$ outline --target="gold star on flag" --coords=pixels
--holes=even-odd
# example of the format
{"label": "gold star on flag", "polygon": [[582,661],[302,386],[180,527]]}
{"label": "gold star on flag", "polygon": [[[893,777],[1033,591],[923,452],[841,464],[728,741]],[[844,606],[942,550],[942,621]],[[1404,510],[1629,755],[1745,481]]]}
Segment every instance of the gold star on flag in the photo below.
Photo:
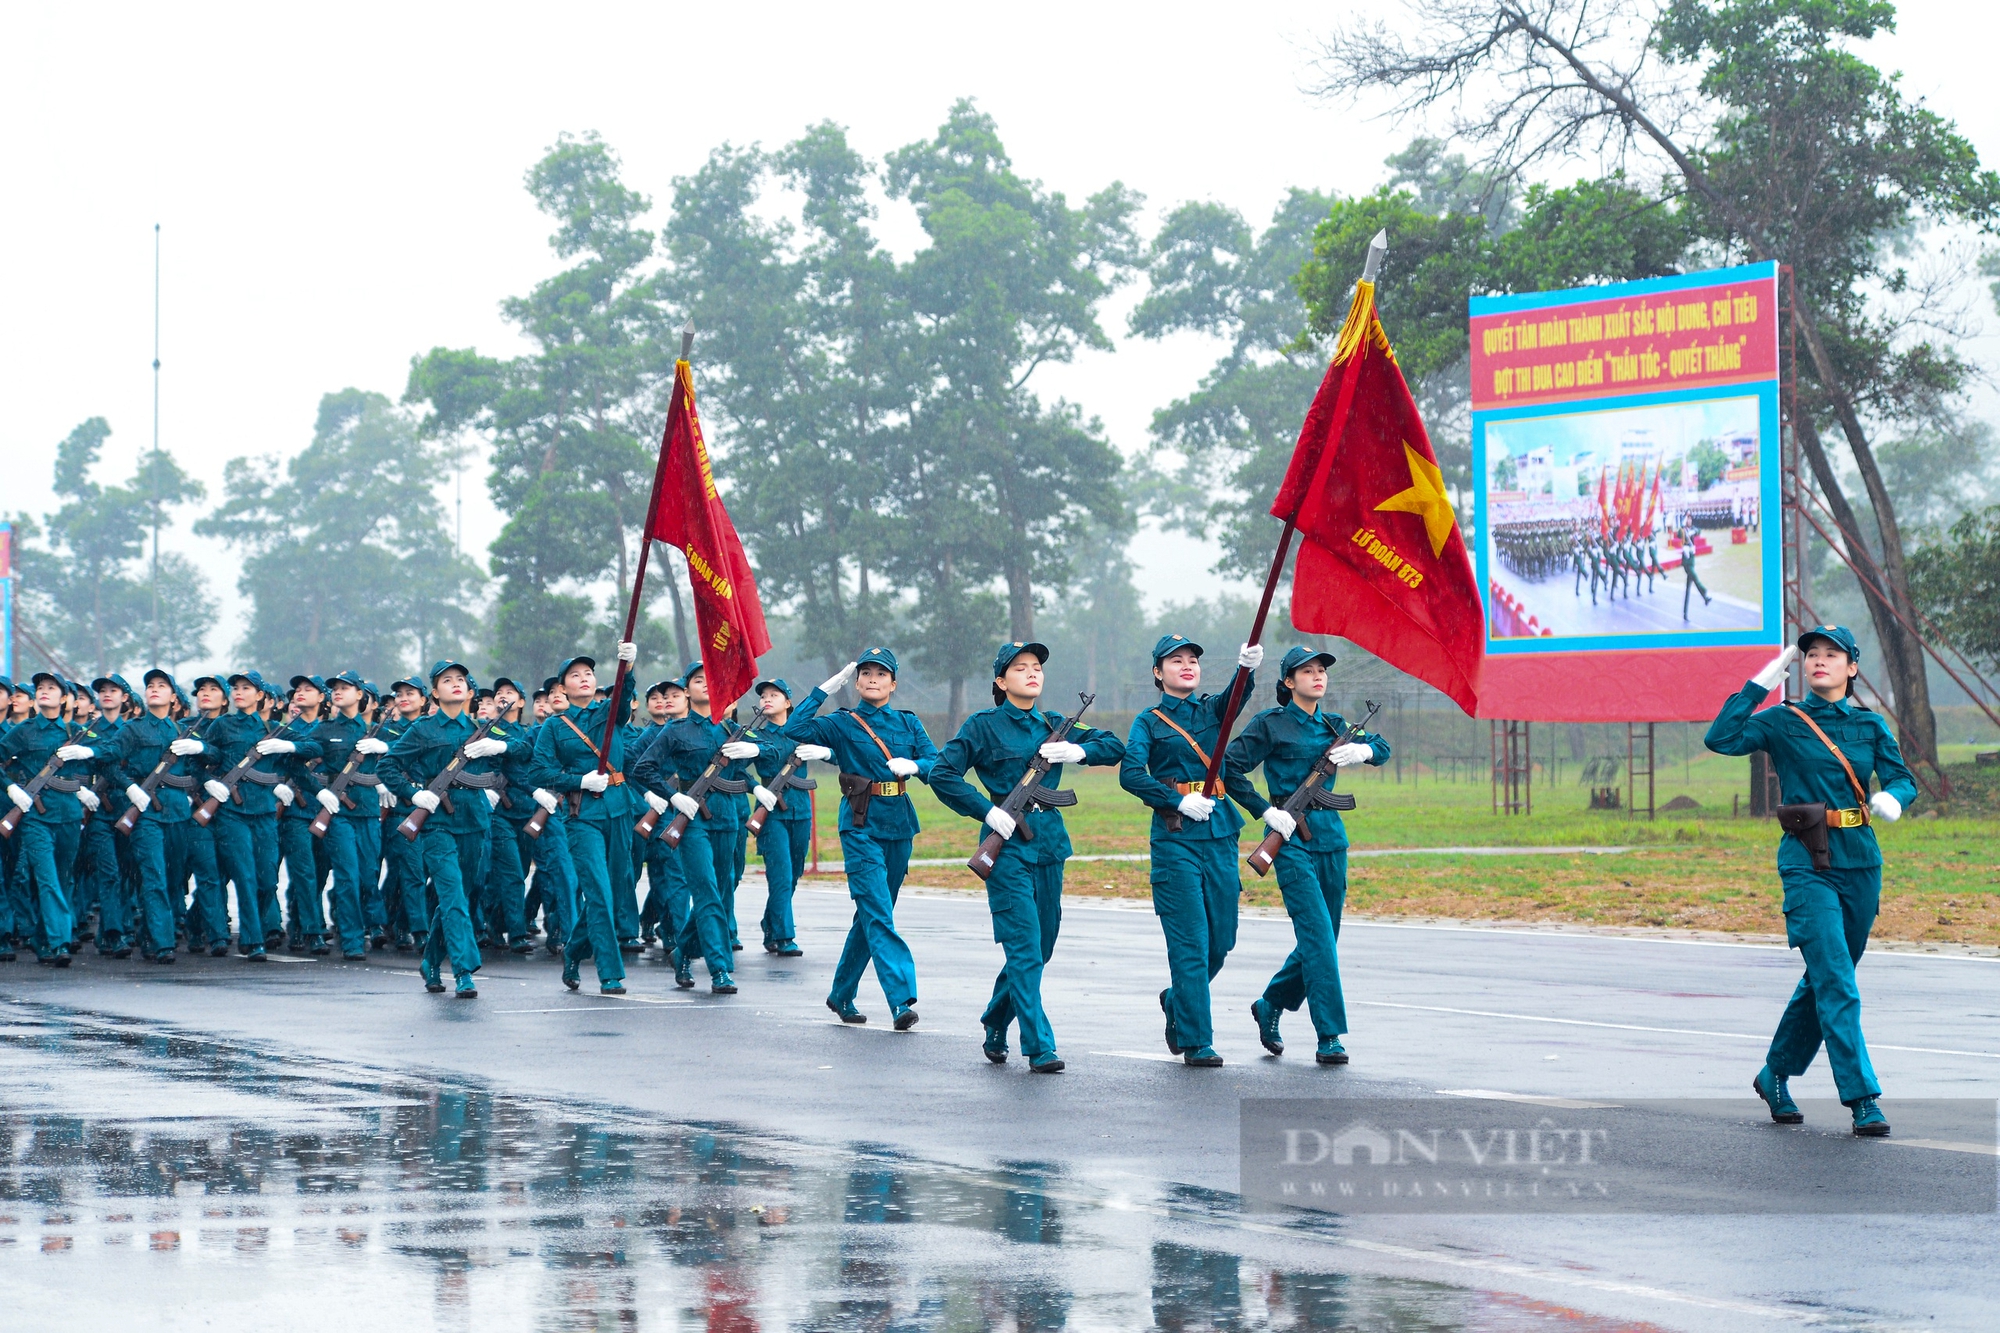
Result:
{"label": "gold star on flag", "polygon": [[1439,556],[1455,525],[1455,515],[1443,486],[1441,472],[1435,464],[1423,458],[1405,441],[1403,445],[1412,483],[1410,487],[1392,496],[1375,507],[1376,511],[1408,512],[1419,516],[1425,525],[1434,557]]}

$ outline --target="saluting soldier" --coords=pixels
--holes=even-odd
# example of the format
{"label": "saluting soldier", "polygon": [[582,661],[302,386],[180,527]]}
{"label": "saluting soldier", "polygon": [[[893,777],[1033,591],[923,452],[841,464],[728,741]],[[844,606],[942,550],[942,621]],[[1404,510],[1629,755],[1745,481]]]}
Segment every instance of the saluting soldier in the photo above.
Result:
{"label": "saluting soldier", "polygon": [[[1861,1003],[1855,971],[1879,908],[1882,858],[1872,821],[1895,822],[1918,793],[1886,721],[1852,698],[1860,651],[1851,630],[1822,624],[1803,634],[1726,702],[1704,739],[1709,750],[1733,756],[1764,750],[1778,774],[1782,801],[1804,830],[1782,835],[1777,852],[1788,946],[1799,949],[1806,970],[1787,1005],[1752,1087],[1778,1123],[1801,1123],[1804,1117],[1788,1092],[1787,1079],[1804,1074],[1824,1043],[1840,1100],[1850,1109],[1855,1135],[1886,1136],[1891,1128],[1877,1101],[1882,1092],[1860,1028]],[[1800,702],[1757,711],[1802,653],[1808,694]],[[1824,840],[1824,850],[1816,854],[1807,839]],[[1866,794],[1872,776],[1882,789]]]}
{"label": "saluting soldier", "polygon": [[400,799],[429,813],[416,843],[421,852],[421,871],[434,887],[437,903],[419,966],[427,989],[433,994],[444,991],[439,964],[449,957],[459,998],[477,997],[474,975],[481,965],[471,921],[467,887],[477,882],[492,807],[478,784],[465,784],[445,810],[441,796],[428,789],[463,747],[465,761],[458,771],[468,777],[484,778],[495,773],[494,759],[527,746],[526,735],[505,723],[496,723],[483,738],[471,739],[478,728],[470,715],[471,673],[463,664],[441,659],[430,671],[431,690],[439,710],[412,723],[382,757],[378,770],[382,780]]}
{"label": "saluting soldier", "polygon": [[793,902],[810,843],[813,816],[807,763],[801,762],[782,791],[770,786],[799,746],[781,735],[792,710],[792,687],[780,676],[759,681],[754,688],[760,713],[777,732],[754,765],[760,780],[752,792],[754,800],[769,812],[757,837],[758,853],[764,864],[767,886],[767,903],[759,925],[765,950],[783,957],[797,957],[803,954],[796,941]]}
{"label": "saluting soldier", "polygon": [[[1041,785],[1056,789],[1065,764],[1113,765],[1122,762],[1126,748],[1112,733],[1076,723],[1065,740],[1048,739],[1057,722],[1039,708],[1049,650],[1041,643],[1012,641],[999,645],[993,662],[993,707],[970,715],[943,749],[930,775],[931,788],[948,808],[1001,834],[1004,844],[985,885],[995,938],[1003,949],[1004,963],[981,1021],[987,1058],[997,1064],[1006,1061],[1008,1028],[1018,1020],[1022,1053],[1036,1073],[1055,1073],[1064,1069],[1041,998],[1042,973],[1054,950],[1060,925],[1063,872],[1072,849],[1060,809],[1030,806],[1018,821],[1000,806],[1038,756],[1050,764]],[[976,772],[987,790],[980,793],[965,777]],[[1031,839],[1015,839],[1023,821]]]}
{"label": "saluting soldier", "polygon": [[[1252,1008],[1261,1044],[1274,1055],[1283,1053],[1279,1015],[1307,1003],[1318,1040],[1315,1061],[1326,1065],[1348,1064],[1349,1056],[1339,1039],[1348,1029],[1338,968],[1337,941],[1347,885],[1347,836],[1338,811],[1314,805],[1306,814],[1307,839],[1300,839],[1297,821],[1281,807],[1346,727],[1344,719],[1323,706],[1333,655],[1299,646],[1288,651],[1281,662],[1277,706],[1258,713],[1231,744],[1226,754],[1227,794],[1283,838],[1273,869],[1295,936],[1295,947]],[[1366,734],[1331,751],[1337,769],[1364,763],[1379,766],[1390,758],[1390,745],[1380,736]],[[1270,800],[1258,793],[1248,774],[1262,766]],[[1329,791],[1335,786],[1337,770],[1323,784]]]}
{"label": "saluting soldier", "polygon": [[[1243,820],[1232,801],[1204,790],[1211,753],[1218,740],[1229,692],[1199,695],[1203,646],[1177,634],[1162,636],[1153,647],[1153,676],[1161,694],[1158,704],[1135,717],[1126,742],[1120,785],[1153,811],[1150,830],[1151,892],[1166,940],[1171,986],[1160,993],[1168,1050],[1193,1067],[1221,1067],[1223,1060],[1214,1050],[1210,987],[1236,942],[1241,884],[1237,847]],[[1238,665],[1254,672],[1264,659],[1261,645],[1245,645],[1239,650]],[[1246,681],[1246,696],[1256,681]]]}
{"label": "saluting soldier", "polygon": [[[898,659],[888,647],[871,647],[800,701],[782,730],[788,740],[828,751],[808,754],[809,759],[832,760],[841,776],[842,798],[838,822],[847,882],[855,910],[826,1003],[845,1023],[867,1022],[854,1003],[861,976],[872,960],[898,1031],[916,1025],[917,986],[912,952],[895,927],[894,910],[920,824],[906,788],[910,777],[928,783],[939,753],[915,713],[888,707],[897,685]],[[852,682],[861,702],[821,718],[816,715],[831,696]]]}
{"label": "saluting soldier", "polygon": [[[8,779],[7,796],[23,814],[12,840],[19,842],[18,863],[29,897],[26,905],[34,915],[34,932],[29,941],[41,964],[68,967],[75,927],[72,914],[73,870],[80,844],[85,804],[80,797],[91,775],[92,748],[77,742],[79,728],[64,720],[66,681],[51,672],[35,672],[31,678],[35,713],[0,738],[0,766]],[[24,787],[53,759],[60,758],[60,766],[35,797],[30,797]]]}
{"label": "saluting soldier", "polygon": [[[592,958],[603,995],[625,995],[625,970],[617,936],[612,871],[613,844],[629,842],[627,810],[622,787],[626,782],[623,732],[611,727],[606,752],[607,719],[618,704],[598,695],[594,659],[579,655],[560,664],[557,687],[567,696],[568,706],[537,730],[534,755],[543,787],[563,802],[571,864],[576,878],[576,912],[564,950],[563,984],[574,990],[580,986],[580,962]],[[620,659],[628,663],[637,657],[634,644],[619,644]]]}

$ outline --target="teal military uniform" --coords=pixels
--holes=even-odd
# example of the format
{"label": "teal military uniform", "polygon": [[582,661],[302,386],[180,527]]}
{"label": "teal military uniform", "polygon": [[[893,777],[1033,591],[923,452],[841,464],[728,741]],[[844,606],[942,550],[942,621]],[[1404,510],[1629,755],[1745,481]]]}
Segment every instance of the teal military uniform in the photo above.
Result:
{"label": "teal military uniform", "polygon": [[[1043,970],[1052,957],[1060,925],[1063,876],[1071,846],[1060,810],[1029,808],[1018,821],[1032,837],[1023,837],[1020,826],[1004,843],[985,885],[995,940],[1003,950],[1004,962],[980,1022],[998,1046],[1008,1027],[1018,1020],[1022,1053],[1032,1062],[1045,1063],[1056,1055],[1056,1042],[1039,993]],[[984,816],[1018,783],[1059,720],[1034,706],[1026,710],[1006,702],[968,716],[957,735],[943,747],[929,780],[940,801],[955,812],[980,822],[980,838],[985,836]],[[1086,765],[1113,765],[1124,759],[1125,747],[1112,733],[1078,724],[1066,738],[1083,749]],[[1047,650],[1037,643],[1002,644],[994,663],[997,678],[1020,653],[1033,652],[1046,662]],[[1063,766],[1051,765],[1041,785],[1059,789]],[[975,771],[987,790],[982,793],[965,779]]]}
{"label": "teal military uniform", "polygon": [[[367,897],[381,860],[381,809],[377,771],[381,755],[365,755],[357,765],[344,794],[353,806],[343,804],[329,821],[324,843],[331,871],[333,925],[343,956],[351,961],[365,956],[367,945]],[[323,751],[317,777],[310,782],[314,798],[342,772],[354,756],[354,745],[368,735],[369,725],[359,715],[349,718],[336,712],[319,725],[315,737]],[[329,683],[348,683],[365,690],[365,683],[353,672],[343,672]],[[386,726],[375,738],[386,743]],[[317,804],[301,800],[316,812]]]}
{"label": "teal military uniform", "polygon": [[[1165,822],[1187,790],[1199,793],[1229,699],[1226,692],[1177,698],[1163,692],[1155,706],[1137,715],[1128,734],[1120,776],[1121,786],[1154,812],[1150,825],[1150,878],[1153,901],[1165,937],[1171,986],[1163,997],[1171,1051],[1198,1051],[1213,1045],[1210,987],[1237,940],[1241,886],[1238,857],[1242,817],[1233,802],[1218,796],[1208,821],[1182,819],[1177,832]],[[1198,657],[1203,649],[1180,635],[1163,636],[1154,647],[1154,665],[1176,650],[1192,649]],[[1254,686],[1254,678],[1246,683],[1244,698]]]}
{"label": "teal military uniform", "polygon": [[[527,868],[534,860],[537,842],[523,831],[538,808],[532,792],[547,785],[534,753],[540,733],[538,724],[516,723],[529,743],[524,753],[509,752],[500,763],[508,784],[491,829],[491,865],[489,873],[489,895],[493,905],[493,919],[503,933],[512,952],[523,955],[532,952],[533,944],[525,914]],[[566,828],[559,828],[553,840],[567,843]],[[545,825],[543,842],[551,838]]]}
{"label": "teal military uniform", "polygon": [[[599,748],[604,742],[607,717],[615,702],[608,698],[552,715],[536,730],[533,755],[541,786],[567,799],[563,829],[575,878],[576,916],[567,925],[565,980],[571,983],[583,958],[593,959],[601,987],[621,991],[625,972],[617,935],[612,876],[613,842],[627,842],[628,812],[623,786],[626,759],[622,730],[611,729],[608,771],[618,782],[599,794],[583,790],[582,779],[600,768]],[[557,683],[570,666],[589,658],[576,658],[564,663],[557,671]]]}
{"label": "teal military uniform", "polygon": [[[427,983],[435,986],[440,961],[448,957],[462,991],[482,964],[471,923],[468,888],[477,884],[492,808],[483,790],[458,786],[449,793],[450,809],[441,807],[428,816],[417,841],[422,875],[429,879],[438,903],[429,926],[422,959]],[[441,711],[417,719],[397,738],[377,769],[384,784],[405,804],[436,778],[479,727],[468,709],[454,718]],[[506,744],[508,755],[528,747],[525,732],[509,723],[495,724],[487,735]],[[474,777],[497,771],[493,758],[469,760],[459,770]],[[431,672],[432,681],[457,664],[441,662]]]}
{"label": "teal military uniform", "polygon": [[[787,956],[798,956],[793,904],[797,885],[804,869],[812,831],[813,808],[808,765],[801,763],[782,792],[770,787],[796,748],[797,742],[777,736],[754,763],[758,778],[781,801],[770,812],[757,836],[758,851],[766,872],[767,902],[759,924],[765,950]],[[766,688],[774,688],[788,700],[793,696],[790,685],[782,677],[759,681],[752,691],[757,696]]]}
{"label": "teal military uniform", "polygon": [[[37,805],[23,815],[12,840],[19,844],[17,870],[26,892],[16,899],[36,924],[29,942],[40,960],[66,966],[75,926],[72,913],[73,873],[80,843],[84,810],[75,793],[91,777],[91,762],[78,760],[64,763],[39,794]],[[36,712],[0,739],[0,766],[9,782],[25,787],[61,747],[74,743],[78,728]]]}
{"label": "teal military uniform", "polygon": [[[907,794],[875,794],[869,803],[865,827],[855,826],[851,801],[843,794],[838,821],[846,878],[856,911],[836,967],[828,1003],[837,1010],[852,1006],[863,973],[871,960],[891,1010],[914,1007],[917,991],[913,955],[895,926],[894,911],[920,821]],[[882,784],[901,784],[886,762],[891,755],[915,762],[915,779],[928,782],[939,754],[916,714],[863,701],[855,708],[817,717],[828,696],[817,687],[794,710],[780,734],[793,743],[819,744],[831,750],[838,772]],[[857,664],[875,663],[895,674],[898,661],[887,648],[871,648],[857,659]]]}
{"label": "teal military uniform", "polygon": [[[77,893],[73,914],[80,928],[94,908],[98,915],[95,938],[101,956],[128,957],[131,951],[130,935],[136,904],[129,901],[123,863],[130,855],[122,855],[111,828],[128,803],[120,790],[113,793],[104,782],[122,722],[102,715],[79,727],[75,743],[90,747],[95,753],[87,763],[91,772],[86,784],[100,800],[100,809],[87,816],[81,833],[77,867],[73,877]],[[122,677],[106,677],[92,683],[93,694],[103,684],[113,684],[130,696],[132,692]]]}
{"label": "teal military uniform", "polygon": [[[278,771],[283,755],[262,756],[238,785],[235,800],[222,802],[212,826],[220,879],[234,884],[239,949],[248,957],[263,959],[268,931],[276,927],[275,892],[280,858],[274,789],[280,778]],[[284,728],[273,729],[256,713],[232,709],[215,718],[203,735],[209,780],[219,780],[256,747],[257,743],[273,735],[289,736]],[[228,925],[225,903],[218,903],[218,917],[206,925],[226,949]],[[272,914],[265,918],[267,901]]]}
{"label": "teal military uniform", "polygon": [[[199,790],[192,770],[197,760],[193,755],[173,762],[152,794],[152,802],[134,825],[129,845],[139,873],[138,913],[141,949],[149,959],[172,961],[175,945],[173,898],[177,887],[187,881],[188,831],[192,826],[190,793]],[[148,712],[122,725],[104,767],[118,791],[141,782],[168,754],[172,744],[191,728]],[[147,672],[148,681],[157,673],[173,683],[165,673]]]}
{"label": "teal military uniform", "polygon": [[[1300,820],[1301,831],[1283,843],[1274,862],[1274,873],[1295,934],[1295,947],[1264,990],[1263,1001],[1277,1011],[1293,1011],[1306,1003],[1319,1040],[1334,1039],[1349,1031],[1338,967],[1337,942],[1346,889],[1348,839],[1338,811],[1312,806]],[[1226,757],[1226,790],[1254,818],[1291,797],[1313,765],[1330,749],[1347,724],[1322,701],[1316,712],[1308,713],[1294,701],[1259,712],[1230,744]],[[1357,741],[1373,750],[1369,764],[1379,767],[1391,757],[1390,745],[1380,736],[1364,733]],[[1295,649],[1287,653],[1280,671],[1281,680],[1315,657],[1331,661],[1330,656]],[[1258,793],[1248,774],[1262,764],[1270,800]],[[1338,773],[1327,776],[1323,787],[1333,789]]]}
{"label": "teal military uniform", "polygon": [[[689,913],[676,949],[681,960],[704,957],[714,986],[733,987],[733,881],[736,874],[736,849],[745,814],[741,795],[712,792],[705,800],[707,815],[690,819],[678,845],[681,873],[690,896]],[[634,766],[633,777],[640,787],[665,798],[694,784],[725,741],[728,729],[708,718],[692,714],[688,717],[650,732],[647,749]],[[751,759],[729,761],[718,776],[730,782],[746,782]],[[743,739],[762,747],[770,743],[769,734],[746,734]],[[690,985],[683,970],[681,983]]]}
{"label": "teal military uniform", "polygon": [[[293,953],[305,950],[322,956],[329,951],[321,892],[325,881],[320,872],[321,854],[309,827],[320,810],[311,797],[320,785],[311,767],[325,755],[317,736],[321,723],[300,720],[291,725],[290,738],[301,748],[285,758],[279,769],[294,798],[280,810],[278,816],[278,840],[285,873],[288,911],[287,940]],[[324,689],[324,682],[317,678],[297,677],[291,682],[294,688],[304,679]]]}
{"label": "teal military uniform", "polygon": [[[1791,835],[1781,838],[1777,854],[1788,944],[1800,951],[1806,969],[1782,1016],[1766,1056],[1769,1070],[1781,1079],[1803,1074],[1824,1042],[1841,1101],[1850,1105],[1881,1093],[1860,1027],[1861,1004],[1855,972],[1879,906],[1882,858],[1872,826],[1828,828],[1830,870],[1816,871],[1806,847]],[[1840,762],[1802,719],[1785,706],[1757,711],[1770,692],[1752,681],[1727,700],[1704,738],[1709,750],[1735,756],[1763,750],[1778,773],[1783,804],[1823,803],[1831,809],[1855,808],[1860,802]],[[1810,693],[1798,705],[1841,750],[1865,790],[1872,777],[1905,808],[1916,799],[1916,784],[1884,719],[1846,700],[1831,702]],[[1858,659],[1851,635],[1839,627],[1822,627],[1801,638],[1825,637]]]}

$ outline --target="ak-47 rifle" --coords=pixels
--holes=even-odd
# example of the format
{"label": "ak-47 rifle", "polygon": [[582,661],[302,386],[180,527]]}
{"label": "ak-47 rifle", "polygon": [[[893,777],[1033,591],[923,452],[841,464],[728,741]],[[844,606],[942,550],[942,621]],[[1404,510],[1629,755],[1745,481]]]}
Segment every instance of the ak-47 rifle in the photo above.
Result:
{"label": "ak-47 rifle", "polygon": [[[1345,729],[1314,765],[1299,785],[1280,807],[1296,820],[1296,837],[1310,841],[1307,817],[1312,807],[1342,811],[1354,810],[1357,801],[1350,793],[1327,791],[1322,784],[1338,767],[1330,760],[1333,751],[1356,740],[1365,733],[1367,724],[1383,706],[1371,701],[1363,718]],[[1279,849],[1285,842],[1284,836],[1273,829],[1246,860],[1260,878],[1269,872]]]}
{"label": "ak-47 rifle", "polygon": [[[238,788],[243,781],[248,780],[260,785],[276,786],[279,780],[276,776],[253,773],[256,764],[265,757],[256,747],[265,739],[285,739],[292,726],[289,720],[275,732],[268,734],[252,744],[242,759],[219,780],[227,790],[228,798],[240,803]],[[193,813],[193,819],[198,826],[208,826],[221,806],[221,801],[210,794]]]}
{"label": "ak-47 rifle", "polygon": [[[163,750],[160,762],[137,784],[150,799],[163,783],[177,786],[179,782],[167,782],[168,771],[183,757],[174,753],[170,743]],[[131,803],[113,826],[119,834],[129,837],[134,831],[141,814],[139,806]],[[189,737],[200,720],[198,715],[185,721],[177,730],[176,741]],[[191,783],[193,779],[180,779]]]}
{"label": "ak-47 rifle", "polygon": [[[327,784],[326,789],[334,794],[341,805],[348,809],[354,809],[357,805],[354,799],[346,795],[348,787],[364,776],[357,773],[359,765],[368,757],[359,751],[357,746],[344,766]],[[313,837],[323,839],[331,826],[332,813],[322,806],[309,826]],[[361,739],[375,739],[386,722],[385,717],[376,722]],[[362,785],[379,785],[378,781],[371,778]]]}
{"label": "ak-47 rifle", "polygon": [[[748,782],[720,777],[721,771],[733,762],[719,748],[699,776],[685,788],[685,794],[701,805],[703,816],[707,816],[707,796],[742,794],[750,788]],[[689,824],[689,816],[677,810],[674,818],[659,836],[669,848],[677,847]],[[721,745],[725,746],[743,738],[751,730],[731,718]]]}
{"label": "ak-47 rifle", "polygon": [[[1074,790],[1048,788],[1040,784],[1053,764],[1040,754],[1039,746],[1022,775],[1000,804],[1000,808],[1016,820],[1015,835],[1026,841],[1033,840],[1026,817],[1032,810],[1073,806],[1077,799]],[[989,879],[1006,840],[998,831],[990,831],[967,864],[982,881]],[[1079,694],[1080,705],[1076,714],[1062,719],[1050,732],[1042,745],[1063,741],[1094,701],[1093,694]]]}
{"label": "ak-47 rifle", "polygon": [[[447,763],[424,788],[439,798],[441,808],[448,813],[453,813],[448,791],[454,785],[486,789],[504,787],[505,777],[498,773],[474,775],[465,774],[462,769],[467,761],[465,753],[467,747],[486,736],[499,719],[495,717],[478,724],[473,734],[459,746]],[[419,837],[430,812],[414,802],[411,812],[398,826],[398,830],[406,840],[413,842]]]}
{"label": "ak-47 rifle", "polygon": [[[50,758],[23,790],[32,800],[32,808],[43,809],[39,794],[53,783],[56,790],[74,791],[83,784],[79,781],[76,787],[65,788],[60,784],[64,781],[56,776],[64,764],[57,754],[51,754]],[[10,802],[4,815],[0,815],[0,838],[10,838],[16,830],[25,812]],[[75,733],[65,722],[65,744],[73,743]]]}
{"label": "ak-47 rifle", "polygon": [[[777,797],[776,809],[785,808],[787,790],[816,790],[816,781],[796,776],[797,770],[807,762],[794,752],[771,781],[769,788]],[[771,811],[759,803],[755,803],[747,822],[747,831],[754,836],[760,834]]]}

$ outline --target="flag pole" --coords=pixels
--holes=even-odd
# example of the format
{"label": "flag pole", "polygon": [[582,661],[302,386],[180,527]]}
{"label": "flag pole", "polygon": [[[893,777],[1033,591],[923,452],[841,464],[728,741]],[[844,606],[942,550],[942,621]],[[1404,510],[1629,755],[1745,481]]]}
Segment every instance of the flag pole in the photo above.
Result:
{"label": "flag pole", "polygon": [[[1250,670],[1239,665],[1234,674],[1213,751],[1204,778],[1203,793],[1213,799],[1222,795],[1219,779],[1232,728],[1241,708],[1251,675]],[[1247,643],[1254,646],[1259,643],[1296,529],[1296,510],[1285,521],[1278,546],[1269,570]],[[1373,283],[1387,248],[1387,229],[1381,229],[1371,240],[1360,282]],[[1344,430],[1348,394],[1343,393],[1334,441],[1337,447],[1340,433]]]}
{"label": "flag pole", "polygon": [[[641,605],[641,595],[653,539],[652,524],[666,470],[668,443],[664,429],[648,503],[641,545],[637,560],[621,643],[632,641]],[[599,773],[608,771],[612,742],[621,719],[619,715],[623,689],[631,665],[621,659],[614,679],[607,716],[604,738],[599,750]],[[690,359],[695,330],[691,315],[682,327],[680,356],[675,369],[675,392],[680,393],[680,376]],[[668,421],[672,420],[672,404],[670,399]]]}

